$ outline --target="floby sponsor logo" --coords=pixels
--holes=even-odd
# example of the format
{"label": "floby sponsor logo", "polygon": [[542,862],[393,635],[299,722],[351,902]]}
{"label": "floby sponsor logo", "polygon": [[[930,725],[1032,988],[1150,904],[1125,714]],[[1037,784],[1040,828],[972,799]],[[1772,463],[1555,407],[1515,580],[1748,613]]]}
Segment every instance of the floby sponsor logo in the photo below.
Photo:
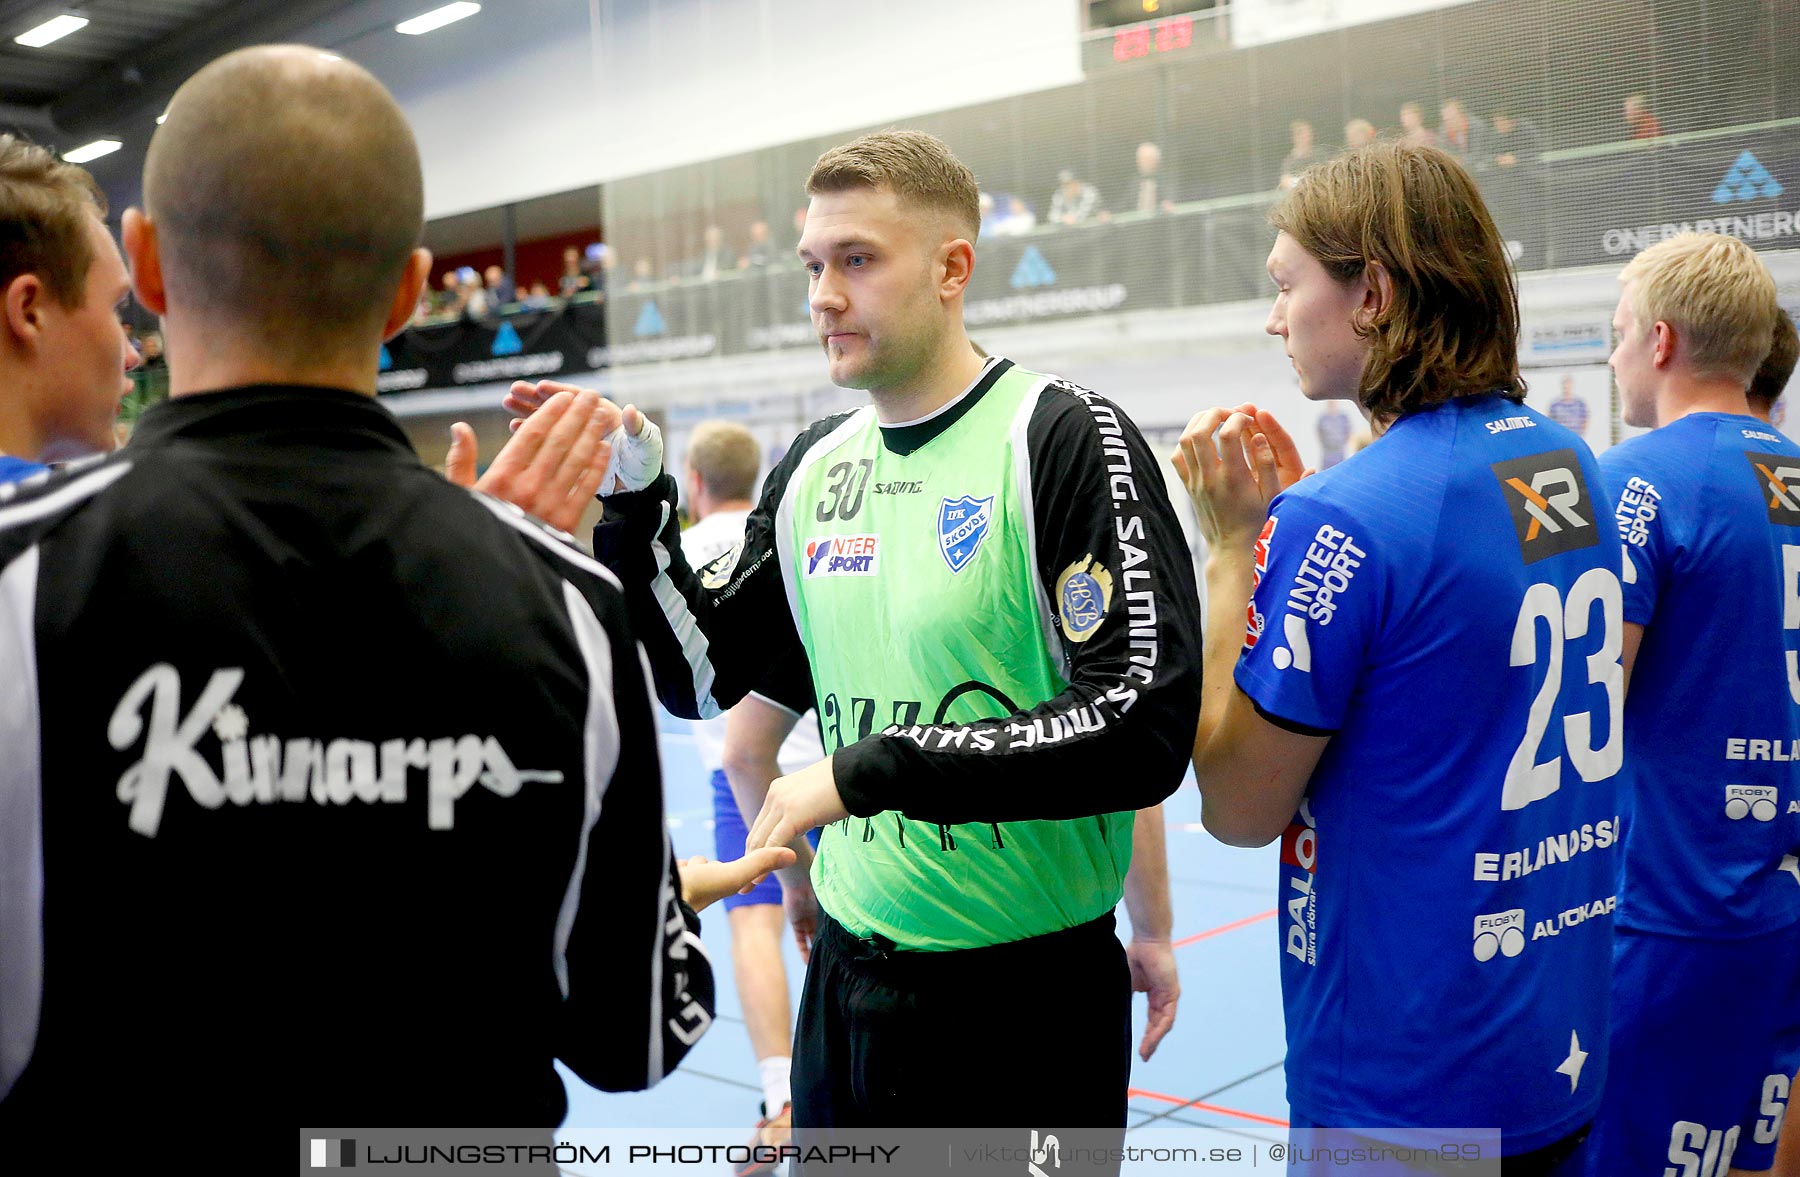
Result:
{"label": "floby sponsor logo", "polygon": [[1479,852],[1474,855],[1473,880],[1479,882],[1499,882],[1521,877],[1568,861],[1588,851],[1609,849],[1616,844],[1619,832],[1619,817],[1584,824],[1567,832],[1542,839],[1533,846],[1505,852]]}
{"label": "floby sponsor logo", "polygon": [[1754,470],[1762,493],[1766,496],[1770,522],[1790,526],[1800,526],[1800,467],[1794,464],[1796,460],[1792,455],[1747,452],[1745,456]]}
{"label": "floby sponsor logo", "polygon": [[1772,822],[1777,815],[1779,804],[1779,791],[1775,786],[1726,785],[1725,816],[1735,822],[1753,817],[1758,822]]}
{"label": "floby sponsor logo", "polygon": [[1526,565],[1564,552],[1594,546],[1599,540],[1593,505],[1576,453],[1571,449],[1560,449],[1491,464],[1515,523],[1522,557]]}
{"label": "floby sponsor logo", "polygon": [[1473,954],[1477,960],[1484,963],[1499,955],[1518,957],[1524,949],[1526,941],[1524,929],[1526,914],[1524,909],[1512,909],[1507,911],[1475,916],[1473,928]]}
{"label": "floby sponsor logo", "polygon": [[1615,511],[1615,518],[1621,538],[1624,542],[1641,548],[1647,545],[1649,525],[1658,518],[1661,496],[1652,483],[1634,475],[1627,483]]}
{"label": "floby sponsor logo", "polygon": [[1293,821],[1283,835],[1281,857],[1285,869],[1282,900],[1286,915],[1285,952],[1304,963],[1317,966],[1317,898],[1316,883],[1317,831],[1308,800],[1303,800]]}
{"label": "floby sponsor logo", "polygon": [[1612,914],[1616,906],[1616,896],[1608,896],[1561,912],[1553,919],[1536,920],[1532,940],[1559,935],[1565,930],[1579,926],[1593,919]]}
{"label": "floby sponsor logo", "polygon": [[879,537],[875,535],[829,536],[810,540],[805,545],[804,575],[808,578],[827,576],[875,576],[879,570]]}

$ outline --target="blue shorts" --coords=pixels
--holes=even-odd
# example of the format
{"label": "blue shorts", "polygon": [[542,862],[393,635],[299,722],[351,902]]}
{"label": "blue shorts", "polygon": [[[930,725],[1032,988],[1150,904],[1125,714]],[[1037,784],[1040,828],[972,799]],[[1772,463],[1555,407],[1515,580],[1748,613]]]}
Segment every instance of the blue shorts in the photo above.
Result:
{"label": "blue shorts", "polygon": [[[712,777],[714,796],[714,826],[715,858],[721,862],[736,859],[744,854],[748,831],[747,823],[740,811],[724,770],[714,770]],[[780,882],[771,874],[746,894],[731,894],[722,901],[727,911],[742,906],[762,904],[779,905],[783,902]],[[816,848],[818,840],[817,830],[808,832],[808,841]]]}
{"label": "blue shorts", "polygon": [[1753,1171],[1770,1168],[1800,1049],[1800,923],[1777,932],[1735,940],[1700,940],[1618,930],[1614,945],[1613,1024],[1608,1086],[1588,1146],[1589,1174],[1675,1173],[1682,1177],[1722,1176],[1732,1167]]}

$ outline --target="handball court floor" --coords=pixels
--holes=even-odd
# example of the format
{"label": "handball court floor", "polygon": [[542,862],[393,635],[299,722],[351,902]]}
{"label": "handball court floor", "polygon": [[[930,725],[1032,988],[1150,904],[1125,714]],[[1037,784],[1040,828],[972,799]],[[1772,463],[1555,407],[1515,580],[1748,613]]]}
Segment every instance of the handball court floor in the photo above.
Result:
{"label": "handball court floor", "polygon": [[[1126,1144],[1145,1147],[1244,1148],[1288,1139],[1282,1063],[1285,1049],[1278,963],[1280,925],[1275,907],[1276,847],[1239,851],[1216,842],[1200,828],[1200,800],[1190,774],[1165,805],[1175,952],[1183,989],[1176,1024],[1147,1064],[1134,1054],[1144,1024],[1144,997],[1134,994],[1133,1064]],[[676,1071],[646,1093],[597,1092],[563,1070],[570,1110],[562,1131],[686,1129],[716,1140],[722,1128],[732,1143],[748,1141],[761,1102],[758,1076],[731,976],[729,927],[721,907],[703,914],[702,938],[719,982],[716,1022]],[[714,855],[711,791],[684,721],[663,717],[661,736],[666,803],[676,856]],[[803,968],[791,936],[785,940],[789,986],[797,1007]],[[1130,935],[1123,904],[1118,914],[1121,937]],[[1046,1036],[1046,1061],[1052,1056],[1054,1037]]]}

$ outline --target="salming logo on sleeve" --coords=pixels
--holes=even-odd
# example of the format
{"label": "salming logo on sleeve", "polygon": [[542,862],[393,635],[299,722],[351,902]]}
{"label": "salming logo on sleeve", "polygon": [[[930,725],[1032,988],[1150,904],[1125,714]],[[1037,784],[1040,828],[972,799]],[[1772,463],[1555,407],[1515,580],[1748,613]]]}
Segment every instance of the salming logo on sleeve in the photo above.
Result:
{"label": "salming logo on sleeve", "polygon": [[[295,738],[251,734],[246,710],[232,701],[246,674],[240,667],[216,670],[187,714],[181,712],[181,676],[175,668],[165,663],[150,667],[124,692],[107,725],[107,740],[114,749],[123,752],[142,741],[142,755],[118,778],[117,797],[129,807],[128,826],[139,834],[154,838],[159,831],[172,776],[205,809],[285,802],[344,805],[354,800],[370,803],[403,803],[415,774],[423,774],[427,790],[427,827],[435,831],[453,829],[455,803],[476,783],[501,796],[514,796],[525,783],[562,784],[563,772],[518,770],[496,738],[474,736],[382,740]],[[219,744],[219,769],[197,750],[209,731]]]}
{"label": "salming logo on sleeve", "polygon": [[1516,527],[1522,560],[1528,565],[1555,555],[1596,545],[1599,541],[1594,508],[1579,461],[1573,449],[1559,449],[1491,464]]}

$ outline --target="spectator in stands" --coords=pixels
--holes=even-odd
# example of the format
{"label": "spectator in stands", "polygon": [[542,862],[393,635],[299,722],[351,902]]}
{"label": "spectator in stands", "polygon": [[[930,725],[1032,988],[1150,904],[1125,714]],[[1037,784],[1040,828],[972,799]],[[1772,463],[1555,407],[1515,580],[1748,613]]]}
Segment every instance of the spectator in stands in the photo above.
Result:
{"label": "spectator in stands", "polygon": [[564,249],[562,258],[563,269],[559,279],[558,295],[565,299],[592,287],[592,279],[583,271],[581,251],[572,245]]}
{"label": "spectator in stands", "polygon": [[614,254],[610,246],[602,242],[594,242],[586,245],[581,262],[581,271],[589,280],[589,289],[596,294],[604,295],[609,275],[615,260]]}
{"label": "spectator in stands", "polygon": [[1174,206],[1173,190],[1166,184],[1161,168],[1163,153],[1159,145],[1151,140],[1137,145],[1135,158],[1136,164],[1135,188],[1121,210],[1148,213],[1171,210]]}
{"label": "spectator in stands", "polygon": [[1031,233],[1037,226],[1037,219],[1033,210],[1018,196],[1008,196],[1004,198],[1006,213],[995,220],[993,230],[994,236],[1018,236]]}
{"label": "spectator in stands", "polygon": [[1623,98],[1622,113],[1630,139],[1656,139],[1665,133],[1660,122],[1652,111],[1647,97],[1642,93],[1632,93]]}
{"label": "spectator in stands", "polygon": [[484,272],[485,290],[490,311],[497,312],[501,306],[515,302],[517,290],[513,277],[507,274],[500,265],[489,265]]}
{"label": "spectator in stands", "polygon": [[1400,107],[1399,116],[1403,141],[1423,146],[1434,147],[1440,146],[1438,134],[1424,124],[1423,108],[1419,102],[1407,102]]}
{"label": "spectator in stands", "polygon": [[654,282],[654,276],[652,264],[648,257],[640,257],[633,263],[632,274],[627,290],[637,291]]}
{"label": "spectator in stands", "polygon": [[1051,199],[1049,218],[1052,223],[1063,225],[1078,225],[1090,221],[1098,211],[1099,193],[1093,185],[1077,178],[1072,170],[1064,169],[1058,174],[1058,186]]}
{"label": "spectator in stands", "polygon": [[707,225],[703,232],[703,248],[699,255],[692,259],[685,268],[683,276],[704,282],[714,282],[721,273],[737,268],[737,255],[724,241],[722,229],[716,225]]}
{"label": "spectator in stands", "polygon": [[1377,136],[1377,130],[1370,120],[1359,117],[1349,120],[1345,125],[1344,131],[1346,146],[1352,149],[1362,147],[1374,142]]}
{"label": "spectator in stands", "polygon": [[549,306],[551,302],[551,296],[545,283],[539,281],[532,283],[524,300],[525,305],[532,309],[543,309]]}
{"label": "spectator in stands", "polygon": [[433,311],[439,315],[460,315],[464,306],[464,298],[458,274],[455,269],[445,270],[441,278],[441,287],[433,301]]}
{"label": "spectator in stands", "polygon": [[978,207],[979,215],[978,238],[984,239],[992,236],[999,218],[996,211],[995,199],[991,193],[982,190],[978,195]]}
{"label": "spectator in stands", "polygon": [[776,260],[776,252],[767,220],[752,221],[749,227],[749,241],[745,252],[739,260],[739,268],[765,268]]}
{"label": "spectator in stands", "polygon": [[1314,129],[1309,120],[1297,119],[1290,123],[1291,149],[1282,162],[1277,186],[1284,191],[1293,188],[1300,174],[1319,160]]}
{"label": "spectator in stands", "polygon": [[480,317],[496,312],[497,308],[491,306],[488,294],[482,283],[480,274],[471,266],[464,266],[457,270],[463,314],[468,317]]}
{"label": "spectator in stands", "polygon": [[1443,149],[1461,160],[1470,171],[1483,171],[1492,156],[1486,123],[1468,112],[1461,100],[1452,98],[1444,102],[1440,110],[1440,136]]}
{"label": "spectator in stands", "polygon": [[1488,143],[1492,153],[1491,162],[1494,169],[1519,169],[1515,174],[1534,174],[1544,148],[1541,136],[1535,127],[1526,120],[1518,119],[1507,108],[1499,108],[1493,113]]}

